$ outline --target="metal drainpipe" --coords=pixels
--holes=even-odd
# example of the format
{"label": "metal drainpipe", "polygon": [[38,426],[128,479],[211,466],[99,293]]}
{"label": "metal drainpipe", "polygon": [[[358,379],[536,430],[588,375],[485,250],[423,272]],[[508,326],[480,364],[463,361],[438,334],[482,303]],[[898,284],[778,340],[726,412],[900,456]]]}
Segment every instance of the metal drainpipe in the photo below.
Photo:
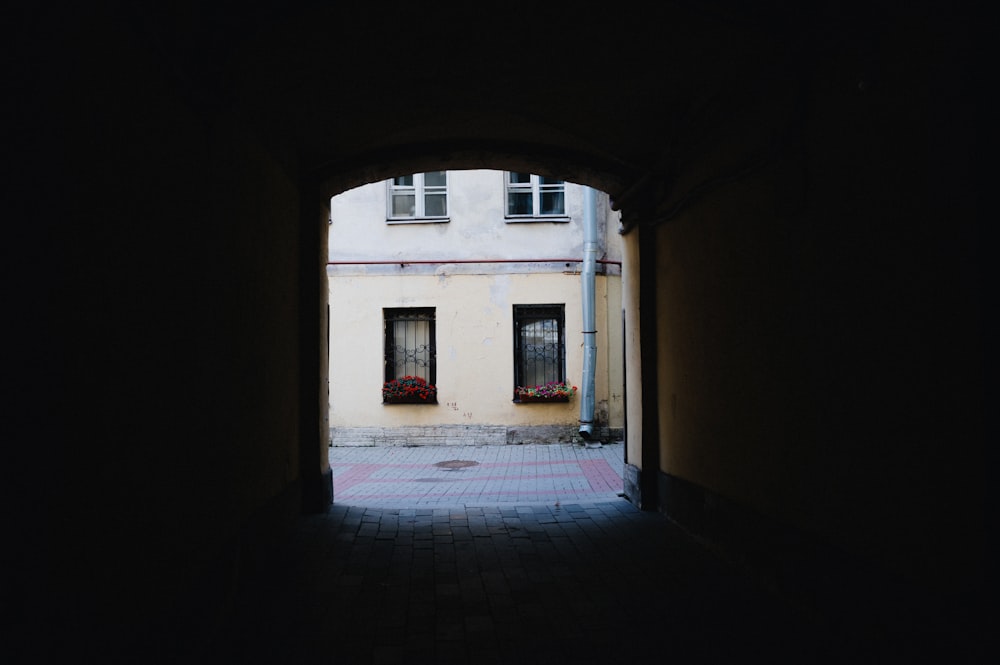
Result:
{"label": "metal drainpipe", "polygon": [[584,204],[583,225],[584,233],[582,283],[582,299],[584,350],[579,433],[586,440],[590,440],[593,435],[595,400],[596,329],[595,314],[595,275],[596,257],[598,249],[596,211],[596,191],[589,187],[584,187]]}

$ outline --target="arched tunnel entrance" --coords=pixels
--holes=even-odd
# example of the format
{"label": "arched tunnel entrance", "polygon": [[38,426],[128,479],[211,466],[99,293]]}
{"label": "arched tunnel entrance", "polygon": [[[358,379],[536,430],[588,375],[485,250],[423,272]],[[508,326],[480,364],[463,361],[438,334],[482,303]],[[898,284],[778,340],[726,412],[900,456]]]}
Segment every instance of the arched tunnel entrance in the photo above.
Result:
{"label": "arched tunnel entrance", "polygon": [[[479,300],[466,303],[468,309],[494,309],[489,327],[509,326],[511,302],[494,302],[500,283],[505,291],[511,288],[506,275],[521,275],[514,279],[520,281],[533,271],[540,276],[521,298],[531,302],[540,302],[539,279],[549,284],[550,300],[570,303],[568,313],[559,312],[560,344],[575,347],[558,364],[558,380],[565,380],[574,391],[586,381],[581,374],[583,340],[581,314],[584,252],[583,248],[582,193],[587,188],[571,180],[583,174],[597,182],[614,182],[614,174],[603,174],[591,164],[575,163],[570,155],[562,155],[557,158],[538,150],[516,153],[513,145],[491,155],[497,147],[487,143],[473,150],[466,147],[449,157],[443,146],[435,146],[422,161],[414,156],[419,152],[413,148],[408,149],[405,168],[421,168],[440,169],[442,162],[448,166],[446,173],[453,174],[458,184],[447,183],[454,188],[458,209],[462,207],[464,199],[475,197],[479,204],[458,211],[459,220],[438,227],[433,247],[427,247],[417,240],[415,226],[393,228],[386,220],[385,201],[374,203],[371,199],[385,193],[369,188],[362,193],[352,192],[352,196],[370,206],[368,210],[343,202],[332,215],[327,209],[316,216],[326,219],[331,230],[328,242],[334,246],[329,256],[341,259],[329,263],[326,269],[350,276],[341,278],[349,283],[355,300],[339,301],[329,308],[329,321],[340,324],[332,344],[339,355],[331,365],[327,357],[325,368],[339,363],[345,371],[319,380],[332,386],[331,399],[340,409],[335,429],[331,431],[331,443],[336,436],[338,445],[359,445],[378,441],[385,445],[393,445],[393,431],[398,432],[395,445],[404,445],[403,435],[414,442],[456,441],[463,437],[470,442],[519,443],[541,440],[552,441],[583,440],[577,433],[577,428],[557,425],[569,417],[572,422],[581,422],[571,411],[585,409],[583,394],[573,397],[572,402],[560,407],[560,414],[554,422],[546,423],[517,412],[519,398],[515,397],[513,409],[509,394],[503,399],[509,406],[497,408],[495,401],[487,400],[472,404],[466,391],[475,390],[476,382],[464,377],[466,388],[435,396],[440,408],[411,409],[404,413],[415,418],[410,421],[400,421],[398,415],[404,409],[397,409],[385,426],[379,428],[378,423],[387,417],[384,405],[379,406],[362,398],[363,389],[354,388],[356,384],[364,385],[365,371],[355,365],[356,352],[345,353],[342,345],[355,343],[349,341],[350,327],[364,325],[365,317],[357,312],[370,308],[370,296],[357,296],[358,290],[371,271],[377,271],[382,280],[368,278],[369,283],[379,282],[392,293],[375,297],[398,305],[422,302],[426,305],[443,304],[439,295],[441,284],[451,270],[468,276],[451,280],[448,284],[464,283],[479,295],[464,296]],[[612,204],[604,194],[600,204],[600,219],[593,220],[595,250],[600,245],[602,307],[615,309],[601,312],[602,423],[603,430],[594,432],[607,440],[612,436],[607,415],[609,398],[616,400],[615,443],[619,443],[619,458],[613,462],[615,470],[605,469],[603,474],[591,473],[592,478],[604,493],[607,473],[623,474],[619,462],[631,456],[631,469],[638,470],[639,452],[626,452],[624,418],[624,364],[638,367],[638,343],[631,344],[636,356],[627,360],[622,354],[624,345],[621,292],[622,275],[625,271],[620,241],[618,213],[611,210]],[[497,220],[475,209],[486,205],[491,212],[502,209],[504,174],[528,167],[536,173],[567,183],[568,192],[563,194],[571,207],[563,216],[511,224],[503,212]],[[514,350],[500,347],[485,355],[473,348],[464,352],[476,354],[485,377],[479,388],[504,393],[502,386],[514,380],[509,367]],[[451,322],[449,330],[472,326],[463,332],[453,332],[443,343],[449,355],[439,366],[452,373],[451,385],[463,385],[454,372],[474,372],[474,366],[467,362],[451,366],[447,363],[456,355],[455,343],[462,337],[480,330],[483,324],[477,320],[456,324],[446,306],[440,315]],[[380,166],[382,172],[367,173],[367,179],[377,183],[394,175],[399,167],[388,163]],[[412,288],[423,273],[434,277],[428,293]],[[473,427],[474,411],[491,410],[480,419],[486,424]],[[454,231],[457,239],[450,243],[440,235],[457,226],[462,228]],[[383,354],[376,343],[372,351],[363,354],[377,359]],[[411,246],[393,244],[405,231]],[[396,281],[386,272],[412,275]],[[477,232],[485,244],[477,250],[474,246]],[[614,246],[610,261],[607,254],[608,236]],[[493,345],[494,333],[489,333],[482,343]],[[620,496],[623,485],[621,481],[611,481]],[[322,339],[331,340],[331,332],[325,328],[321,333]],[[630,444],[638,451],[640,438],[636,435]],[[596,401],[591,386],[590,405],[592,413]],[[633,399],[637,405],[639,393],[637,382]],[[487,205],[485,197],[492,195],[497,200]],[[333,196],[333,202],[352,198]],[[346,215],[354,215],[350,221],[339,221]],[[375,339],[378,333],[368,330],[368,336]],[[508,427],[519,423],[523,426],[519,430]],[[606,294],[609,288],[614,290],[609,300]],[[325,294],[329,292],[325,284],[320,290]],[[365,422],[362,413],[367,413],[370,422]],[[501,331],[500,339],[511,336]],[[437,414],[428,421],[432,409]],[[354,478],[350,482],[355,485],[360,479]],[[359,233],[356,228],[371,229]],[[463,186],[474,190],[462,192]],[[610,268],[613,277],[606,277]],[[574,481],[566,480],[567,488]],[[634,275],[632,289],[638,278]],[[332,191],[327,184],[324,192]],[[389,427],[395,421],[397,429]],[[482,282],[480,290],[474,285]],[[595,458],[594,463],[605,464]],[[642,410],[634,407],[635,414]],[[604,284],[609,278],[611,286]]]}
{"label": "arched tunnel entrance", "polygon": [[[330,435],[335,500],[422,502],[565,502],[584,497],[618,498],[623,494],[624,432],[624,371],[622,309],[622,261],[619,213],[611,209],[607,195],[549,173],[537,174],[492,169],[434,170],[354,188],[331,199],[329,281]],[[433,463],[454,460],[458,453],[475,468],[444,474]],[[375,391],[384,381],[411,390],[417,397]],[[428,388],[419,390],[400,378],[412,373]],[[416,208],[427,200],[435,215]]]}

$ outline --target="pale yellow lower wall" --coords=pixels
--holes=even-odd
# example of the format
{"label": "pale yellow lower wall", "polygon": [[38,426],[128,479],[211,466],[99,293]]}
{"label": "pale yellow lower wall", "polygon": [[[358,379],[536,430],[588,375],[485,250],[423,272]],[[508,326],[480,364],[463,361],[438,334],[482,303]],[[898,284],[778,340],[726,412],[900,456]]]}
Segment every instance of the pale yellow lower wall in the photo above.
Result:
{"label": "pale yellow lower wall", "polygon": [[[566,365],[567,381],[579,387],[582,376],[583,347],[580,274],[543,273],[539,274],[441,275],[329,275],[330,310],[330,427],[402,427],[455,425],[577,425],[580,413],[580,393],[566,404],[513,404],[513,304],[565,303]],[[381,400],[383,373],[383,311],[387,307],[435,307],[436,327],[438,404],[434,405],[384,405]],[[619,428],[622,421],[622,385],[611,385],[610,366],[621,367],[620,295],[608,296],[609,286],[620,291],[620,277],[598,275],[595,286],[598,354],[595,383],[595,400],[599,414],[603,402],[609,415],[607,425]],[[609,348],[609,337],[615,342],[615,348]]]}
{"label": "pale yellow lower wall", "polygon": [[625,374],[623,378],[624,390],[628,397],[623,413],[626,424],[625,429],[626,461],[641,469],[642,419],[642,384],[640,332],[639,281],[639,230],[622,236],[623,263],[621,291],[622,306],[624,313],[624,337],[622,346],[624,357]]}
{"label": "pale yellow lower wall", "polygon": [[[604,280],[604,301],[607,305],[603,307],[599,290],[597,297],[598,337],[598,353],[597,375],[602,377],[602,372],[606,372],[607,380],[607,412],[608,426],[617,431],[624,427],[625,390],[624,377],[625,371],[622,279],[620,275],[609,275]],[[597,397],[599,406],[601,397]],[[605,322],[599,321],[604,316]]]}

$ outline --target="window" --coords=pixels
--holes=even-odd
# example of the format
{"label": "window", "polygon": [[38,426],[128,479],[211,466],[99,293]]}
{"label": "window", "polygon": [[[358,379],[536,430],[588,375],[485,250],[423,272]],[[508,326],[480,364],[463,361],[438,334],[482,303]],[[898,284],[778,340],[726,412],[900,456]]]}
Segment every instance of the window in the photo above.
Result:
{"label": "window", "polygon": [[565,374],[564,304],[551,304],[547,305],[513,305],[514,327],[514,375],[515,387],[519,386],[526,387],[545,384],[551,382],[563,382]]}
{"label": "window", "polygon": [[393,309],[385,308],[384,313],[384,381],[388,382],[406,376],[415,376],[424,379],[428,384],[436,385],[435,308],[417,308]]}
{"label": "window", "polygon": [[507,218],[565,217],[565,181],[527,173],[506,172]]}
{"label": "window", "polygon": [[434,171],[425,173],[418,173],[394,178],[388,181],[388,221],[403,220],[425,219],[442,220],[447,217],[447,171]]}

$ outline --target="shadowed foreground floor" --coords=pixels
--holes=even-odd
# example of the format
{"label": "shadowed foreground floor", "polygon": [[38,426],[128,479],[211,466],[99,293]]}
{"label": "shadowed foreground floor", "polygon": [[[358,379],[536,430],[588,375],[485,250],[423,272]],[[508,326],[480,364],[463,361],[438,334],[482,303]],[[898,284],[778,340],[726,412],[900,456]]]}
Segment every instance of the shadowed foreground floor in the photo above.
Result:
{"label": "shadowed foreground floor", "polygon": [[261,562],[259,571],[242,571],[244,595],[236,599],[236,615],[227,633],[210,648],[209,663],[489,664],[598,663],[604,665],[658,663],[883,664],[887,663],[984,663],[974,636],[983,634],[981,627],[939,623],[937,616],[913,622],[908,600],[896,600],[889,611],[875,609],[874,599],[847,595],[847,606],[825,608],[822,616],[797,610],[715,556],[660,513],[642,511],[621,497],[622,445],[596,448],[553,444],[536,446],[331,448],[335,501],[328,514],[301,517],[272,561]]}
{"label": "shadowed foreground floor", "polygon": [[785,663],[934,662],[934,654],[903,636],[818,624],[773,598],[700,547],[659,514],[640,511],[624,500],[586,504],[394,509],[335,505],[328,515],[304,517],[293,544],[283,551],[285,576],[269,575],[241,603],[241,612],[228,641],[217,645],[216,662],[248,663]]}

